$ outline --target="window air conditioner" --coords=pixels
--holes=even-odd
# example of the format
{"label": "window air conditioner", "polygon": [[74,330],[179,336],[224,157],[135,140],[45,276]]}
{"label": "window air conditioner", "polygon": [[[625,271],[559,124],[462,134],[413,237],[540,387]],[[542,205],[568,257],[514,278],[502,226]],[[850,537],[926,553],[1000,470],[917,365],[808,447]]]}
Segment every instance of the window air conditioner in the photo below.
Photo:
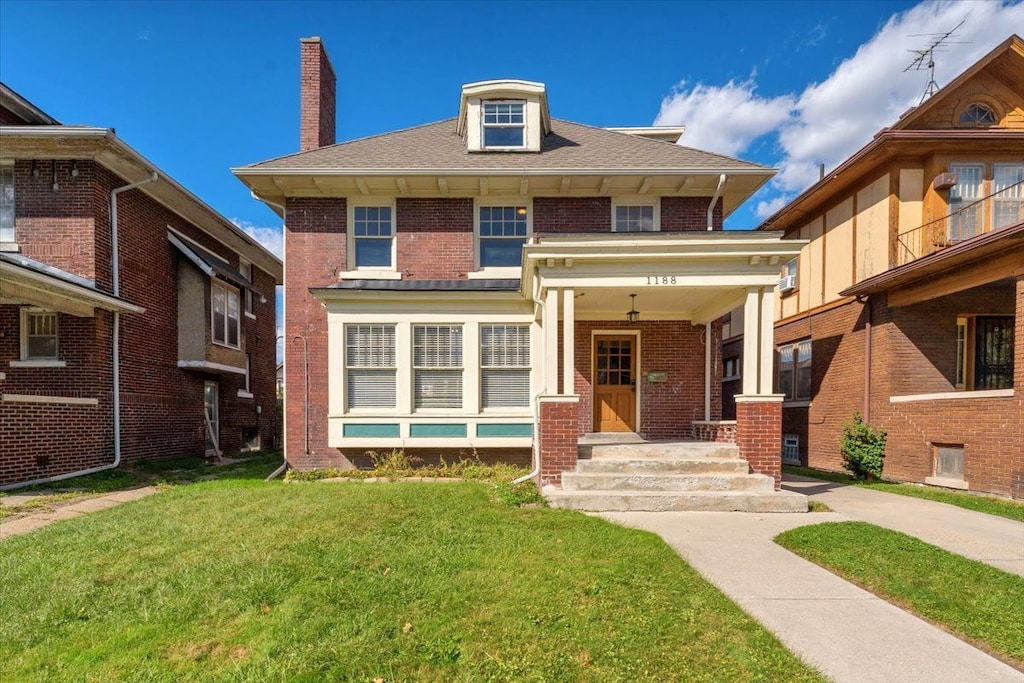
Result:
{"label": "window air conditioner", "polygon": [[797,275],[787,275],[779,280],[778,286],[781,293],[784,293],[796,290],[797,286]]}

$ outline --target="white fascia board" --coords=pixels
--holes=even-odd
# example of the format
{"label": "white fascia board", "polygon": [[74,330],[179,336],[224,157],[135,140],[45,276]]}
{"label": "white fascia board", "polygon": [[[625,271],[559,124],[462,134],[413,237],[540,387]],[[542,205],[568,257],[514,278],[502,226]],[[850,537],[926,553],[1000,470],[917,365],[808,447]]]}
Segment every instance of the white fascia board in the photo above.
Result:
{"label": "white fascia board", "polygon": [[113,312],[138,314],[145,312],[145,308],[130,303],[121,299],[48,275],[14,264],[5,262],[0,265],[0,281],[7,278],[13,283],[17,283],[27,287],[37,287],[47,290],[55,290],[61,295],[71,300]]}
{"label": "white fascia board", "polygon": [[336,302],[349,301],[360,304],[391,301],[406,303],[413,302],[434,302],[457,303],[491,302],[520,303],[523,298],[519,290],[489,291],[434,291],[412,290],[371,290],[316,288],[311,288],[310,292],[313,297],[326,302]]}
{"label": "white fascia board", "polygon": [[230,168],[231,172],[239,177],[252,176],[358,176],[366,177],[395,176],[516,176],[649,176],[658,175],[681,176],[697,175],[718,176],[724,173],[728,175],[747,175],[772,177],[779,169],[766,167],[754,169],[722,167],[716,168],[689,168],[679,167],[657,168],[529,168],[522,169],[504,168],[409,168],[353,168],[349,169],[329,168],[265,168],[247,166]]}

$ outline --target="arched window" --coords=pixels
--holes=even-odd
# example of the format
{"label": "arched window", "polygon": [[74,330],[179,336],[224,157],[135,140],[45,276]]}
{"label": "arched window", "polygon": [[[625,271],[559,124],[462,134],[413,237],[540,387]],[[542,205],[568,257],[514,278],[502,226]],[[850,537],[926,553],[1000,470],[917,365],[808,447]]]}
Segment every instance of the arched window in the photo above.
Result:
{"label": "arched window", "polygon": [[985,104],[976,102],[969,105],[962,113],[959,120],[961,124],[972,125],[995,125],[997,122],[997,118],[993,109]]}

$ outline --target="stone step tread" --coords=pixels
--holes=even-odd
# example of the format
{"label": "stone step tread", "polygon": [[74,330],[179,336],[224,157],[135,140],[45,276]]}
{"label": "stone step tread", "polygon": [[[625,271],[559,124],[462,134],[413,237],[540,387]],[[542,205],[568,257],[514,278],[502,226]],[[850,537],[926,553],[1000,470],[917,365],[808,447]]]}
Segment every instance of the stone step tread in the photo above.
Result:
{"label": "stone step tread", "polygon": [[621,457],[625,455],[636,457],[702,457],[719,458],[738,457],[740,452],[737,446],[729,444],[711,444],[696,443],[692,444],[672,444],[668,445],[650,444],[639,444],[596,446],[581,446],[577,448],[581,454],[593,457]]}
{"label": "stone step tread", "polygon": [[749,471],[748,461],[741,459],[675,458],[642,459],[632,458],[600,458],[598,459],[581,459],[577,461],[577,471],[591,473],[610,473],[627,474],[634,471],[639,474],[662,473],[694,474],[701,473],[727,473],[744,474]]}
{"label": "stone step tread", "polygon": [[676,492],[636,491],[566,491],[558,487],[545,486],[543,492],[552,507],[574,509],[584,511],[723,511],[772,512],[807,512],[807,496],[786,491],[698,491]]}
{"label": "stone step tread", "polygon": [[604,490],[614,492],[631,491],[689,492],[694,491],[731,491],[774,490],[774,480],[769,476],[744,472],[711,472],[689,473],[665,472],[611,472],[578,471],[562,473],[563,489],[576,491],[587,490]]}

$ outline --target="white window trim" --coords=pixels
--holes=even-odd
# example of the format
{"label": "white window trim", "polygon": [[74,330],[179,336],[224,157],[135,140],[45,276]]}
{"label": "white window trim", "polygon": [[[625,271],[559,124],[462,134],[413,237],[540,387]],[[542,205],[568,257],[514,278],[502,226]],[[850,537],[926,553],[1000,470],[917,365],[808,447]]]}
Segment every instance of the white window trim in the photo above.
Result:
{"label": "white window trim", "polygon": [[621,232],[616,229],[616,209],[621,206],[653,206],[653,232],[661,232],[661,226],[660,222],[661,208],[660,197],[628,196],[612,197],[611,208],[611,232]]}
{"label": "white window trim", "polygon": [[[397,254],[398,228],[396,198],[392,197],[380,198],[349,198],[347,202],[347,222],[346,226],[347,250],[347,260],[348,270],[339,273],[339,278],[360,279],[402,279],[397,267]],[[359,207],[386,207],[390,207],[392,218],[391,257],[391,268],[383,268],[378,266],[366,267],[357,267],[356,262],[355,209]]]}
{"label": "white window trim", "polygon": [[[480,102],[480,149],[487,151],[521,151],[529,148],[528,105],[527,100],[513,99],[487,99]],[[516,146],[490,146],[486,144],[485,129],[490,128],[512,128],[517,126],[513,124],[486,124],[486,107],[491,104],[518,104],[522,106],[523,120],[522,128],[523,134],[523,144]]]}
{"label": "white window trim", "polygon": [[[17,236],[17,216],[15,212],[14,221],[12,227],[14,232],[12,240],[8,241],[0,240],[0,252],[16,253],[20,251],[19,247],[16,240]],[[10,169],[12,173],[12,181],[15,185],[15,203],[17,199],[16,174],[14,172],[14,160],[10,159],[2,159],[0,162],[0,168],[6,169]]]}
{"label": "white window trim", "polygon": [[[244,309],[244,304],[239,289],[227,283],[226,281],[215,278],[211,278],[210,297],[210,320],[211,342],[216,345],[237,350],[241,350],[242,335],[241,314],[238,318],[238,345],[233,345],[228,342],[228,327],[230,319],[228,313],[228,301],[227,294],[230,292],[235,292],[239,300],[239,312],[241,313]],[[226,291],[225,298],[225,338],[223,342],[216,340],[214,336],[215,327],[214,324],[215,315],[214,296],[215,287],[223,287]]]}
{"label": "white window trim", "polygon": [[[11,367],[65,367],[67,362],[60,360],[60,327],[58,313],[49,309],[38,307],[22,307],[19,312],[19,359],[10,363]],[[53,314],[56,319],[57,357],[49,358],[30,358],[28,346],[28,315],[39,313]]]}
{"label": "white window trim", "polygon": [[[463,413],[467,411],[467,337],[466,322],[415,322],[410,326],[409,349],[410,385],[412,413],[418,415],[439,415]],[[460,350],[461,366],[416,366],[415,361],[415,327],[458,327],[461,332],[461,346]],[[420,407],[416,405],[416,398],[415,394],[417,373],[425,371],[457,371],[461,374],[462,384],[462,394],[459,407]],[[478,345],[478,336],[473,341]]]}
{"label": "white window trim", "polygon": [[[1007,188],[1000,190],[996,190],[996,180],[999,170],[1003,168],[1014,169],[1020,168],[1024,165],[1019,162],[994,162],[992,172],[992,185],[991,189],[992,197],[992,206],[991,210],[992,218],[992,229],[994,230],[1014,224],[1012,222],[1003,226],[996,226],[997,211],[997,207],[1001,202],[1012,203],[1019,203],[1024,202],[1024,198],[1014,198],[1010,199],[1000,198],[997,193],[1004,192]],[[1020,192],[1024,195],[1024,189]]]}
{"label": "white window trim", "polygon": [[533,198],[516,195],[497,197],[478,197],[474,199],[474,234],[473,238],[474,258],[474,271],[467,274],[468,279],[516,279],[520,278],[522,267],[481,267],[480,262],[480,208],[491,206],[525,206],[527,210],[527,233],[525,237],[527,244],[533,235]]}
{"label": "white window trim", "polygon": [[[516,323],[500,322],[479,322],[476,327],[476,342],[477,348],[476,361],[478,368],[475,379],[479,412],[483,414],[516,414],[532,408],[530,399],[533,395],[533,374],[536,354],[530,324],[521,322]],[[482,360],[483,356],[482,329],[486,326],[500,326],[517,327],[521,326],[527,328],[527,351],[530,363],[524,366],[485,366]],[[484,407],[483,376],[486,370],[505,371],[526,371],[529,378],[527,394],[527,406]]]}
{"label": "white window trim", "polygon": [[[397,414],[403,404],[401,391],[402,353],[401,324],[396,321],[372,321],[356,319],[338,326],[341,333],[341,338],[338,350],[340,354],[341,382],[340,386],[342,414],[348,416],[373,415],[389,416]],[[348,389],[349,373],[350,369],[372,369],[377,366],[348,366],[348,327],[353,326],[357,327],[364,325],[395,326],[395,368],[380,365],[379,369],[393,369],[395,374],[395,406],[357,407],[350,407],[349,402],[349,393]],[[408,350],[408,361],[411,368],[412,357],[411,346]]]}
{"label": "white window trim", "polygon": [[[244,303],[241,307],[243,309],[245,317],[253,319],[257,318],[254,313],[255,308],[254,293],[251,287],[246,287],[244,291],[241,295]],[[251,286],[253,283],[253,263],[246,258],[239,256],[239,272]],[[246,276],[246,270],[248,270],[248,276]]]}

